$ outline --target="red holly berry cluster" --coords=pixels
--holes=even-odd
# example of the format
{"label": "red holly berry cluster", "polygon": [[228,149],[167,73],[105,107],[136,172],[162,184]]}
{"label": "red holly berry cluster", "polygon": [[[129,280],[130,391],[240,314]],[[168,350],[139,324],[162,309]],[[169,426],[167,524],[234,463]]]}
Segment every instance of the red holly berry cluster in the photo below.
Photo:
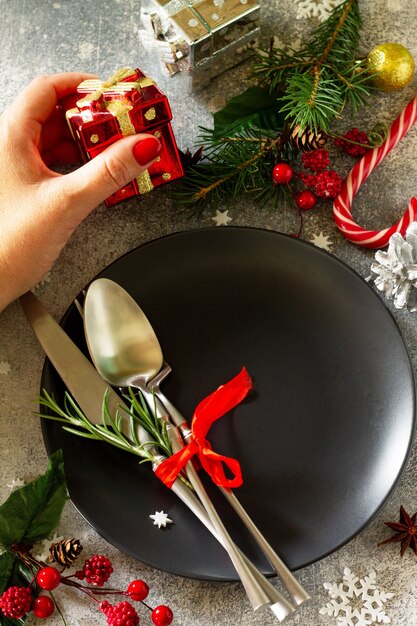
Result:
{"label": "red holly berry cluster", "polygon": [[315,173],[309,174],[304,172],[299,175],[301,179],[307,187],[313,188],[316,196],[324,198],[335,198],[340,192],[342,185],[342,180],[339,174],[333,170],[326,169],[330,163],[329,154],[326,149],[318,149],[308,153],[304,153],[302,159],[304,167]]}
{"label": "red holly berry cluster", "polygon": [[364,155],[370,147],[370,141],[368,136],[365,132],[361,131],[357,128],[352,128],[350,131],[338,138],[334,139],[334,144],[342,148],[343,151],[351,156],[358,157]]}
{"label": "red holly berry cluster", "polygon": [[[98,600],[96,596],[109,595],[122,595],[139,602],[151,611],[151,618],[154,626],[169,626],[173,620],[173,612],[168,606],[160,605],[153,609],[144,601],[150,591],[148,586],[143,580],[135,580],[131,581],[126,591],[103,588],[103,584],[108,580],[113,570],[110,560],[102,555],[94,555],[85,561],[83,568],[71,575],[64,575],[54,567],[50,566],[43,567],[43,564],[32,557],[30,562],[34,565],[38,563],[38,570],[31,584],[27,587],[11,586],[0,596],[0,624],[2,615],[7,618],[16,619],[21,619],[31,612],[38,618],[47,618],[54,612],[55,603],[48,595],[39,595],[35,600],[31,594],[40,590],[51,591],[63,584],[76,588],[98,603],[98,608],[106,615],[108,626],[137,626],[139,622],[139,616],[133,605],[126,600],[113,605],[106,600]],[[87,581],[92,587],[87,586],[75,581],[74,578]]]}

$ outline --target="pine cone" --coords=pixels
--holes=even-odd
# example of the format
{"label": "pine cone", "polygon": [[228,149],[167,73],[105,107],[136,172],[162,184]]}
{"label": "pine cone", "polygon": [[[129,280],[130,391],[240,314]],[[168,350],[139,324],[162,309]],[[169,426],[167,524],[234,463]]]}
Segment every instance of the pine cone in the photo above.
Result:
{"label": "pine cone", "polygon": [[327,143],[327,139],[324,133],[320,132],[316,133],[309,129],[305,129],[300,135],[300,126],[298,125],[291,130],[290,140],[292,144],[303,152],[307,152],[321,148]]}
{"label": "pine cone", "polygon": [[51,560],[65,567],[71,566],[80,554],[83,548],[79,540],[74,538],[70,539],[65,539],[51,545],[49,551]]}

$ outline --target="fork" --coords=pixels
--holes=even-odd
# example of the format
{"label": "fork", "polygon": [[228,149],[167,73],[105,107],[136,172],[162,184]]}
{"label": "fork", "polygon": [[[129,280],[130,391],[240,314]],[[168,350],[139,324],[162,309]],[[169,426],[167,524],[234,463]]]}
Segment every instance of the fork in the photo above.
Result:
{"label": "fork", "polygon": [[[250,517],[232,490],[219,486],[220,490],[223,494],[256,541],[269,562],[287,590],[293,601],[296,605],[300,605],[310,597],[306,591],[274,550]],[[150,391],[158,398],[174,424],[179,430],[186,444],[190,441],[192,434],[191,430],[186,420],[179,411],[163,393],[160,389],[160,383],[173,371],[168,363],[164,361],[162,368],[154,378],[150,380],[147,386]]]}

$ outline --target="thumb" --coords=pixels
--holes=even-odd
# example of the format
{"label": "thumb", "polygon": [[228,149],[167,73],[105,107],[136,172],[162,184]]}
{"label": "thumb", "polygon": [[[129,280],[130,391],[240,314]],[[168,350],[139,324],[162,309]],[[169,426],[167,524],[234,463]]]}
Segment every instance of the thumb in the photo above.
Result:
{"label": "thumb", "polygon": [[161,150],[161,145],[158,139],[152,135],[140,134],[120,139],[96,157],[75,171],[62,177],[56,178],[51,182],[61,187],[61,192],[67,199],[67,207],[71,210],[73,219],[80,221],[96,206],[128,183],[149,167],[158,156]]}

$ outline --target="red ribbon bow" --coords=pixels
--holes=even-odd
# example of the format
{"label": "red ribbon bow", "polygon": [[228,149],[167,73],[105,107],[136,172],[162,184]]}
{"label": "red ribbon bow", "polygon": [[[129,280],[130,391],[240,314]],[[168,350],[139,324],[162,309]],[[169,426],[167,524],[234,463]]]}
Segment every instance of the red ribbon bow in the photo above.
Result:
{"label": "red ribbon bow", "polygon": [[[241,470],[239,462],[235,459],[221,455],[213,451],[210,444],[205,437],[212,424],[242,401],[252,387],[252,381],[247,371],[244,367],[239,374],[201,401],[195,410],[191,425],[192,436],[190,441],[186,446],[163,462],[157,469],[155,473],[170,489],[178,475],[192,457],[197,454],[202,466],[210,476],[216,485],[228,488],[239,487],[243,482]],[[223,463],[227,466],[233,475],[231,479],[227,478],[224,471]]]}

